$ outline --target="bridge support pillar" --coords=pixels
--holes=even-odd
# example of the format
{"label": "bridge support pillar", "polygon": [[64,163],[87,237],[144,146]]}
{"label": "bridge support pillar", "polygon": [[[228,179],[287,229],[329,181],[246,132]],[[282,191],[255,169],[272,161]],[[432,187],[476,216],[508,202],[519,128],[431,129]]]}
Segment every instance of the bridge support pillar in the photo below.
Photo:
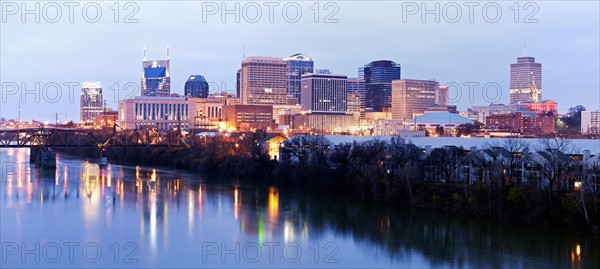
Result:
{"label": "bridge support pillar", "polygon": [[48,148],[40,147],[31,147],[30,150],[30,163],[33,163],[42,167],[43,168],[56,168],[56,152],[53,151]]}

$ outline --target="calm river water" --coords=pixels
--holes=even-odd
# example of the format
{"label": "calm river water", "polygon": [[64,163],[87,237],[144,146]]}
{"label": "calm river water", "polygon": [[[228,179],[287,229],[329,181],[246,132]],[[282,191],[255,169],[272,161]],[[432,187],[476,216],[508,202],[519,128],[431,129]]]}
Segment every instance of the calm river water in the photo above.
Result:
{"label": "calm river water", "polygon": [[58,154],[57,170],[43,170],[29,164],[29,149],[1,149],[0,218],[1,268],[24,267],[65,268],[148,267],[182,268],[213,267],[238,267],[253,268],[276,267],[356,267],[365,268],[384,267],[407,268],[439,267],[444,268],[600,268],[600,250],[598,238],[583,236],[568,230],[534,228],[518,223],[505,223],[430,210],[386,207],[356,200],[266,185],[241,183],[233,179],[211,179],[203,175],[156,167],[139,167],[112,165],[101,169],[85,160]]}

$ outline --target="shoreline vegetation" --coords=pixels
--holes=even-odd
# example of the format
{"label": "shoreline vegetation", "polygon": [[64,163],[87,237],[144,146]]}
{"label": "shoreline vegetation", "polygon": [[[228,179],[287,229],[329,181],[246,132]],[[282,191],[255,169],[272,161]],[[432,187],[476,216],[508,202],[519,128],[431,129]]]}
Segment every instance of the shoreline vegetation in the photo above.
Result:
{"label": "shoreline vegetation", "polygon": [[[128,148],[107,148],[102,154],[113,164],[163,166],[205,173],[211,175],[236,178],[242,182],[265,183],[287,185],[325,194],[333,192],[367,202],[390,205],[406,205],[419,208],[430,208],[504,221],[518,221],[537,226],[566,228],[595,235],[600,235],[600,220],[598,192],[586,191],[585,185],[577,191],[570,187],[577,165],[573,163],[556,163],[540,173],[550,177],[542,188],[541,178],[536,184],[523,184],[517,173],[521,165],[511,158],[501,160],[502,150],[495,155],[493,150],[503,147],[511,152],[526,151],[534,145],[527,145],[516,139],[507,141],[506,145],[488,145],[493,161],[478,159],[461,147],[434,149],[426,155],[423,150],[401,138],[392,139],[391,142],[372,140],[362,143],[349,143],[329,148],[329,142],[321,135],[297,135],[283,142],[279,161],[271,160],[269,154],[259,142],[268,134],[259,131],[232,142],[230,138],[218,137],[200,142],[194,141],[191,147],[167,148],[136,147]],[[457,170],[468,161],[481,164],[484,180],[460,180]],[[83,148],[62,148],[58,152],[99,160],[100,151]],[[563,148],[568,145],[556,144]]]}

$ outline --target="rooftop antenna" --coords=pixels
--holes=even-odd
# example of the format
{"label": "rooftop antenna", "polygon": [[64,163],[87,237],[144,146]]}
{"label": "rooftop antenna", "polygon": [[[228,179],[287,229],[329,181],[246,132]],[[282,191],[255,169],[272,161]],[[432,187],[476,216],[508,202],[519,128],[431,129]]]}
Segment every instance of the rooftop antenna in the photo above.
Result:
{"label": "rooftop antenna", "polygon": [[169,51],[169,46],[167,43],[167,60],[171,59],[170,58]]}
{"label": "rooftop antenna", "polygon": [[143,52],[143,61],[146,61],[146,47],[144,43]]}
{"label": "rooftop antenna", "polygon": [[527,56],[526,49],[526,43],[525,42],[523,48],[524,54],[524,56]]}

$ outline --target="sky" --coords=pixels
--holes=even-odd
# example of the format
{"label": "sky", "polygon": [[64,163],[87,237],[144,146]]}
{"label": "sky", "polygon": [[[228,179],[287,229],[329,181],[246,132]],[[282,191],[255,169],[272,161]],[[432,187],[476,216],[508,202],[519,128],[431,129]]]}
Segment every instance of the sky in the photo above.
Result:
{"label": "sky", "polygon": [[[150,1],[134,2],[96,1],[79,3],[54,1],[2,2],[2,16],[0,24],[0,117],[17,119],[21,107],[21,120],[63,121],[79,119],[79,92],[83,81],[100,81],[107,105],[116,109],[118,100],[139,95],[143,49],[145,45],[148,59],[165,59],[167,44],[170,48],[171,68],[171,92],[183,94],[184,83],[191,74],[202,74],[210,82],[212,91],[228,90],[235,93],[235,75],[244,56],[265,56],[286,57],[300,52],[313,58],[316,68],[356,77],[358,68],[374,60],[389,59],[401,64],[403,79],[434,79],[443,84],[462,85],[461,89],[450,87],[450,100],[462,111],[473,105],[486,105],[492,102],[507,104],[509,99],[509,66],[520,56],[532,56],[543,65],[543,98],[558,101],[560,114],[575,105],[583,105],[589,110],[600,109],[600,4],[592,1],[475,2],[409,1],[315,1],[268,2],[234,1]],[[467,85],[474,85],[471,92]]]}

